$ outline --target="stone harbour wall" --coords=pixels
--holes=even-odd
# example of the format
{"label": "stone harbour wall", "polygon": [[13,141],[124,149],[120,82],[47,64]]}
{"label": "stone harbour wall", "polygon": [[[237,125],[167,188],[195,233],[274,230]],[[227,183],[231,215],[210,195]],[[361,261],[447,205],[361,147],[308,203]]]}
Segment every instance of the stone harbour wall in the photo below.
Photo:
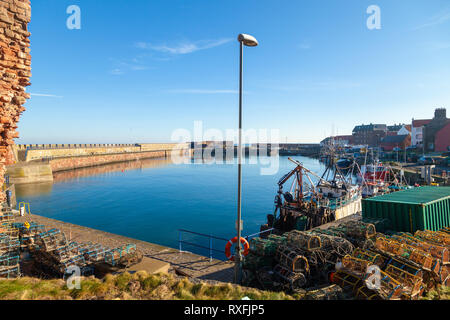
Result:
{"label": "stone harbour wall", "polygon": [[44,159],[48,159],[70,157],[89,156],[125,153],[134,153],[148,151],[167,151],[177,149],[184,149],[188,148],[188,144],[162,143],[153,143],[149,144],[130,144],[124,145],[118,144],[70,145],[27,145],[25,149],[23,145],[17,145],[12,148],[17,154],[18,161],[34,161]]}
{"label": "stone harbour wall", "polygon": [[12,184],[36,183],[47,182],[53,182],[53,176],[51,168],[48,163],[35,163],[24,165],[19,163],[17,164],[7,166],[7,171],[6,171],[9,176],[10,182]]}
{"label": "stone harbour wall", "polygon": [[[26,86],[30,85],[29,79],[31,76],[31,65],[30,44],[28,28],[28,24],[31,18],[31,6],[29,0],[0,0],[0,71],[1,75],[0,86],[0,185],[4,184],[5,165],[15,162],[11,147],[14,143],[14,138],[18,138],[19,134],[16,130],[20,115],[25,111],[24,105],[26,101],[30,96],[25,91]],[[0,203],[6,198],[3,192],[0,195]]]}
{"label": "stone harbour wall", "polygon": [[129,161],[152,158],[167,157],[171,156],[171,151],[149,151],[151,152],[129,153],[115,154],[103,155],[85,156],[77,157],[61,158],[53,159],[49,161],[52,172],[55,172],[69,170],[80,168],[96,166],[105,164],[122,162]]}

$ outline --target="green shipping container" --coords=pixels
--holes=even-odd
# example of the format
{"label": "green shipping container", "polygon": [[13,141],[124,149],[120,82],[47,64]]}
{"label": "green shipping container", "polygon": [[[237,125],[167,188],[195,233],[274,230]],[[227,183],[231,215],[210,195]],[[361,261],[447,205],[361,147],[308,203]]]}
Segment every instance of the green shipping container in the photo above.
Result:
{"label": "green shipping container", "polygon": [[362,200],[362,212],[363,218],[386,219],[390,219],[392,231],[400,231],[413,233],[418,230],[429,230],[436,231],[444,227],[450,226],[450,187],[425,186],[423,187],[415,188],[366,199]]}

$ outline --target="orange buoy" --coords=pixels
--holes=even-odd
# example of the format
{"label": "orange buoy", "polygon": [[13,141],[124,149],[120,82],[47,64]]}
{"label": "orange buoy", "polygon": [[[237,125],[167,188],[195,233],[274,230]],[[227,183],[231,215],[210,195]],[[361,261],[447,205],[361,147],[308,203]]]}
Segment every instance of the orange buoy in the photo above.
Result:
{"label": "orange buoy", "polygon": [[[234,243],[237,243],[238,237],[237,239],[237,236],[232,239],[228,241],[225,247],[225,254],[228,260],[229,259],[230,261],[234,261],[235,259],[234,255],[231,255],[231,248]],[[245,238],[241,237],[240,240],[241,243],[244,247],[243,255],[246,256],[248,255],[249,251],[249,244],[247,240]]]}

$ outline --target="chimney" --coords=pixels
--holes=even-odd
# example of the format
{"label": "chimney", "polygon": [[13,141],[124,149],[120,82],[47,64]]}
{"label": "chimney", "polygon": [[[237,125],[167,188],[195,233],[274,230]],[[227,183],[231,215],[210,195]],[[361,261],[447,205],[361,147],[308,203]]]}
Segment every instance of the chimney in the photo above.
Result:
{"label": "chimney", "polygon": [[444,108],[437,108],[436,110],[435,108],[435,113],[434,118],[437,119],[446,119],[446,109]]}

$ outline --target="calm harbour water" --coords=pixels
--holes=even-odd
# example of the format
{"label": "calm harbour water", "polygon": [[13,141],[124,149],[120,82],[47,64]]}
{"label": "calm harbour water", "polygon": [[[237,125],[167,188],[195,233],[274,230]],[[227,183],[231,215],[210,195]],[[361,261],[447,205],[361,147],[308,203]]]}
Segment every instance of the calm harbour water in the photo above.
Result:
{"label": "calm harbour water", "polygon": [[[30,202],[32,213],[63,221],[175,248],[178,248],[178,229],[186,229],[229,239],[234,237],[237,205],[237,164],[200,164],[196,163],[177,165],[165,159],[151,159],[55,173],[54,184],[37,184],[17,186],[17,201]],[[277,181],[295,165],[285,157],[279,157],[279,171],[274,175],[260,175],[260,164],[248,164],[248,157],[243,167],[243,194],[242,215],[244,223],[243,236],[259,232],[260,225],[266,223],[266,215],[273,212],[275,195],[277,191]],[[324,166],[314,159],[297,156],[293,158],[303,162],[305,166],[315,172],[320,173],[324,170]],[[190,251],[207,254],[193,248],[185,248]],[[208,240],[203,239],[201,244],[208,246]],[[285,191],[291,186],[286,185]]]}

